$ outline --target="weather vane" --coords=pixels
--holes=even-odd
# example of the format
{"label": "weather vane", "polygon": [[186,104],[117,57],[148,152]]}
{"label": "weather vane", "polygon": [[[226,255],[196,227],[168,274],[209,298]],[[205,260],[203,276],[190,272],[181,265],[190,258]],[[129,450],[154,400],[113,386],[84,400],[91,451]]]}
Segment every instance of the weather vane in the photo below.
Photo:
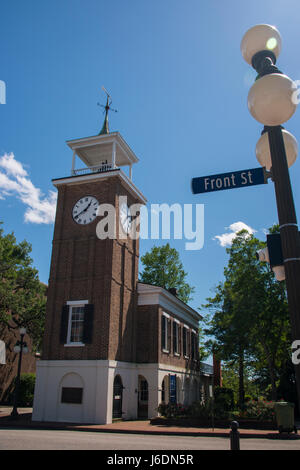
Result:
{"label": "weather vane", "polygon": [[108,112],[110,111],[117,112],[117,110],[111,108],[110,106],[112,102],[111,97],[107,90],[106,90],[104,86],[102,86],[102,90],[106,93],[107,96],[106,105],[103,105],[99,103],[97,103],[98,105],[99,106],[104,108],[105,116],[104,122],[101,130],[99,134],[100,135],[109,133],[108,118]]}

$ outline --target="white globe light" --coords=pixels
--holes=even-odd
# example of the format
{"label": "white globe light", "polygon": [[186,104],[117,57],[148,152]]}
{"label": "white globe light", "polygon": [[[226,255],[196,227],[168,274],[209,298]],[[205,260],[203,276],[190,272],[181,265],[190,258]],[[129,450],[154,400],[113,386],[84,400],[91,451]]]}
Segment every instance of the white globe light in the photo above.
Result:
{"label": "white globe light", "polygon": [[285,75],[277,73],[272,73],[256,80],[249,91],[248,98],[248,107],[250,112],[255,119],[261,123],[268,126],[275,126],[280,125],[287,121],[294,113],[297,107],[296,100],[293,99],[293,95],[295,91],[295,84],[290,78]]}
{"label": "white globe light", "polygon": [[[265,132],[260,138],[257,143],[256,148],[256,156],[259,163],[268,170],[270,170],[272,166],[271,156],[270,152],[269,141],[267,132]],[[289,132],[284,129],[282,131],[285,148],[288,166],[289,167],[295,162],[297,157],[298,151],[298,144],[296,138]]]}
{"label": "white globe light", "polygon": [[281,50],[281,37],[279,31],[273,26],[265,24],[261,24],[253,27],[248,30],[243,37],[241,44],[241,50],[243,57],[247,63],[251,65],[252,57],[258,52],[265,50],[271,50],[275,55],[277,59],[279,55]]}

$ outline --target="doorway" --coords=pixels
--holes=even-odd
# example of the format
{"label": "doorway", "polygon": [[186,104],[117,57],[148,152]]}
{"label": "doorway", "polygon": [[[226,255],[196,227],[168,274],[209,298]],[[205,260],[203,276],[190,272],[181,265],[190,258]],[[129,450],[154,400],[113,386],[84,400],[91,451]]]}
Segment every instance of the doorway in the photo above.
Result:
{"label": "doorway", "polygon": [[138,376],[138,418],[141,419],[147,419],[148,417],[148,401],[149,397],[148,384],[147,380],[142,376]]}
{"label": "doorway", "polygon": [[122,417],[122,406],[123,390],[123,386],[121,376],[117,375],[114,380],[113,391],[113,419],[123,418]]}

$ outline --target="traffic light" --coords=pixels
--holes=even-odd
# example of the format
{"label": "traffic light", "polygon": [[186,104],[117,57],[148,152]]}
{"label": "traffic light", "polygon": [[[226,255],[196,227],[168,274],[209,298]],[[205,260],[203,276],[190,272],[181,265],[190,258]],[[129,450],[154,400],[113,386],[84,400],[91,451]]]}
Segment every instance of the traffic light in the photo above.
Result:
{"label": "traffic light", "polygon": [[275,275],[276,279],[279,281],[285,280],[285,271],[283,263],[283,259],[281,243],[281,238],[279,233],[272,234],[267,234],[267,247],[257,251],[256,254],[257,259],[262,262],[268,262]]}

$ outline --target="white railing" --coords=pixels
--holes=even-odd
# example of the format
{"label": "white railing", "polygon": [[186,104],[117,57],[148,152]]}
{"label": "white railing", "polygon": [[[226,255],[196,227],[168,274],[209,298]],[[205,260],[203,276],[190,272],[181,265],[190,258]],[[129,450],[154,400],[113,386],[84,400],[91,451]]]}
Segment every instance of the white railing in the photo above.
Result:
{"label": "white railing", "polygon": [[92,173],[99,173],[109,171],[113,169],[113,168],[112,164],[105,164],[107,163],[95,166],[89,167],[88,167],[80,169],[76,169],[72,170],[72,176],[81,175]]}

